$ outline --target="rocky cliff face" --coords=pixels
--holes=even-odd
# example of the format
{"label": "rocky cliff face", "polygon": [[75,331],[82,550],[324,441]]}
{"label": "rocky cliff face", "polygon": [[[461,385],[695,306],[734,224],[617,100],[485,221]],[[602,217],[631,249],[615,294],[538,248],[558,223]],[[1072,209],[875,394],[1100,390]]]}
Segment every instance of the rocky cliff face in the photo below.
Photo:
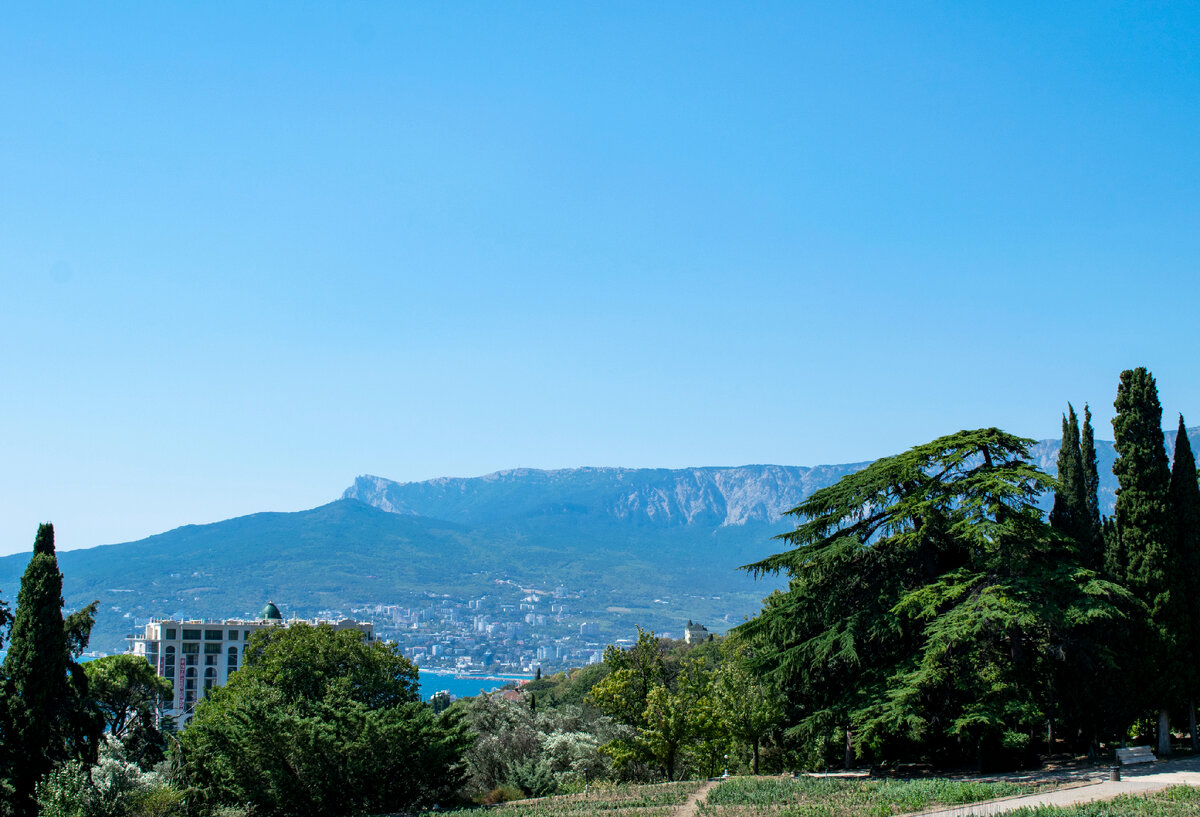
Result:
{"label": "rocky cliff face", "polygon": [[[780,516],[817,490],[864,466],[866,462],[812,467],[771,465],[669,469],[586,468],[554,470],[512,469],[474,478],[445,478],[413,483],[400,483],[376,476],[361,476],[342,495],[393,513],[416,515],[475,525],[551,516],[600,519],[655,526],[695,526],[709,528],[787,524]],[[1112,441],[1097,440],[1102,514],[1112,512],[1117,484],[1111,472],[1115,454]],[[1060,440],[1042,440],[1031,448],[1031,460],[1046,472],[1055,474]],[[1200,427],[1188,430],[1194,448],[1200,448]],[[1167,453],[1173,452],[1175,433],[1167,433]],[[1043,500],[1049,508],[1050,496]]]}
{"label": "rocky cliff face", "polygon": [[727,468],[653,469],[587,468],[547,471],[524,469],[504,471],[477,478],[446,478],[417,483],[399,483],[375,476],[360,476],[343,495],[388,511],[476,524],[549,515],[608,518],[616,522],[654,525],[719,527],[777,523],[782,514],[816,490],[865,465],[861,464],[809,467],[759,465]]}

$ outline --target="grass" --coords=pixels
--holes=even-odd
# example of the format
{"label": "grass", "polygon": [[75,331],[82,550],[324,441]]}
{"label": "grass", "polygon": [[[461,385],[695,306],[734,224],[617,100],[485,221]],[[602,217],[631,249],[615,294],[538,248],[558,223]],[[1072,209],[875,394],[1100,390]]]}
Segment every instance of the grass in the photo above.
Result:
{"label": "grass", "polygon": [[452,811],[429,812],[422,817],[445,817],[449,815],[497,815],[501,817],[583,817],[587,815],[602,815],[606,817],[669,817],[703,782],[676,782],[655,785],[609,784],[593,784],[586,793],[555,796],[533,800],[517,801],[488,808],[485,812],[479,809],[467,809]]}
{"label": "grass", "polygon": [[1064,807],[1048,806],[1024,808],[1007,813],[1005,817],[1197,817],[1200,813],[1200,789],[1189,786],[1176,786],[1161,791],[1142,795],[1122,795],[1113,800],[1087,803]]}
{"label": "grass", "polygon": [[978,782],[942,779],[898,780],[850,779],[803,777],[794,780],[789,778],[737,778],[726,782],[710,793],[698,812],[703,817],[884,817],[918,811],[941,805],[952,806],[1044,790],[1048,786],[1002,782]]}

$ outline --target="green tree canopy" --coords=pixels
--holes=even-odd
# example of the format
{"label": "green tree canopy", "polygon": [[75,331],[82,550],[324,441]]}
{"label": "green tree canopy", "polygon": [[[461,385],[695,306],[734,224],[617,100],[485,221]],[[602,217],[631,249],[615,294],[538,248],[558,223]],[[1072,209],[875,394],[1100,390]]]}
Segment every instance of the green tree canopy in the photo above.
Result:
{"label": "green tree canopy", "polygon": [[750,648],[742,639],[734,637],[725,640],[722,645],[727,657],[715,671],[713,697],[717,715],[723,727],[731,737],[749,746],[752,753],[751,772],[759,774],[760,752],[763,740],[779,726],[783,713],[777,689],[750,669]]}
{"label": "green tree canopy", "polygon": [[299,625],[261,630],[251,638],[243,667],[197,706],[194,718],[179,737],[183,769],[193,795],[218,803],[248,803],[258,812],[286,817],[314,817],[399,811],[447,800],[461,782],[461,760],[468,740],[452,715],[437,716],[418,698],[416,668],[400,654],[398,646],[377,641],[364,643],[358,630],[335,631],[332,627]]}
{"label": "green tree canopy", "polygon": [[1193,750],[1198,746],[1194,701],[1200,688],[1200,667],[1195,659],[1200,650],[1200,484],[1197,480],[1196,463],[1182,414],[1180,414],[1169,486],[1169,495],[1174,527],[1173,546],[1177,568],[1177,585],[1186,605],[1181,628],[1176,637],[1177,649],[1189,659],[1181,662],[1182,690],[1189,705]]}
{"label": "green tree canopy", "polygon": [[1062,417],[1062,439],[1057,462],[1057,485],[1050,517],[1051,525],[1073,539],[1081,549],[1090,545],[1084,462],[1081,446],[1078,420],[1073,407],[1068,404],[1069,414]]}
{"label": "green tree canopy", "polygon": [[1080,553],[1086,568],[1100,570],[1103,565],[1103,544],[1099,503],[1099,482],[1098,461],[1094,438],[1090,407],[1085,403],[1083,426],[1081,432],[1080,446],[1082,459],[1084,492],[1088,530],[1088,546]]}
{"label": "green tree canopy", "polygon": [[36,814],[35,786],[56,763],[75,757],[94,762],[102,727],[93,710],[87,704],[87,678],[75,660],[86,646],[95,608],[95,603],[63,620],[62,577],[56,558],[53,526],[47,522],[38,528],[31,559],[22,578],[4,666],[6,686],[1,717],[8,756],[7,774],[12,791],[13,810],[18,814]]}
{"label": "green tree canopy", "polygon": [[1162,412],[1154,377],[1144,367],[1122,372],[1114,405],[1117,412],[1113,420],[1114,442],[1118,456],[1113,468],[1119,484],[1115,506],[1115,536],[1124,559],[1126,584],[1149,609],[1150,636],[1132,639],[1133,652],[1128,656],[1147,704],[1159,711],[1159,753],[1170,753],[1169,709],[1182,698],[1183,663],[1190,660],[1175,642],[1188,625],[1188,605],[1180,579],[1169,498],[1170,476],[1162,428]]}
{"label": "green tree canopy", "polygon": [[958,432],[879,461],[814,494],[790,513],[800,520],[795,531],[781,536],[790,549],[746,567],[755,573],[782,572],[791,577],[788,590],[769,596],[760,615],[738,628],[755,646],[754,664],[777,681],[786,697],[791,736],[827,752],[851,728],[857,753],[879,760],[922,756],[951,763],[973,758],[983,764],[1018,759],[1044,729],[1052,684],[1072,629],[1086,622],[1118,615],[1113,603],[1124,591],[1080,566],[1072,542],[1049,528],[1034,500],[1052,481],[1027,461],[1029,441],[992,428]]}
{"label": "green tree canopy", "polygon": [[84,664],[84,670],[87,676],[89,696],[103,717],[107,733],[121,739],[125,755],[146,768],[161,760],[164,740],[159,727],[158,711],[160,704],[171,697],[171,683],[158,675],[143,656],[125,654],[107,656]]}
{"label": "green tree canopy", "polygon": [[646,763],[659,768],[667,780],[674,779],[681,769],[684,750],[701,736],[704,727],[712,721],[711,676],[705,657],[718,651],[707,645],[679,650],[676,645],[638,627],[638,640],[626,650],[610,645],[603,655],[608,674],[591,689],[587,699],[602,712],[631,730],[600,747],[620,769],[635,763]]}

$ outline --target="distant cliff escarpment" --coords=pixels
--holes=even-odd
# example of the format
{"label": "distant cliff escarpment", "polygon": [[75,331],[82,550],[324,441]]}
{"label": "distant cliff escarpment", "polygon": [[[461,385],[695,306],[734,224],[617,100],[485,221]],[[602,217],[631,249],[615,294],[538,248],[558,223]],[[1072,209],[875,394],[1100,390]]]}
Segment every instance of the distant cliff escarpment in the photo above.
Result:
{"label": "distant cliff escarpment", "polygon": [[769,465],[675,469],[583,468],[555,470],[513,469],[474,478],[444,478],[404,484],[376,476],[361,476],[342,495],[393,513],[438,518],[468,525],[483,525],[551,517],[572,517],[576,519],[662,526],[690,526],[721,527],[780,523],[782,514],[819,488],[829,485],[867,463],[810,467]]}

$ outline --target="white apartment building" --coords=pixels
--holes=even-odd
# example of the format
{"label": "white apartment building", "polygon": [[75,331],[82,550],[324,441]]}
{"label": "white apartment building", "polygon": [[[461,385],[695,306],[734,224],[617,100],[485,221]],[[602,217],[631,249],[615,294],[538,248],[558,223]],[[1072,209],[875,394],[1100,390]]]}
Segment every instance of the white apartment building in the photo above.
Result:
{"label": "white apartment building", "polygon": [[146,625],[142,636],[132,638],[130,652],[144,657],[156,669],[157,675],[168,680],[172,686],[172,698],[164,703],[164,715],[173,716],[178,727],[182,727],[190,718],[195,705],[212,688],[224,685],[241,664],[246,645],[252,633],[266,627],[286,627],[296,623],[315,625],[327,624],[337,629],[359,629],[368,642],[374,640],[373,623],[344,619],[339,621],[284,619],[276,605],[268,601],[257,619],[225,619],[220,621],[155,619]]}

